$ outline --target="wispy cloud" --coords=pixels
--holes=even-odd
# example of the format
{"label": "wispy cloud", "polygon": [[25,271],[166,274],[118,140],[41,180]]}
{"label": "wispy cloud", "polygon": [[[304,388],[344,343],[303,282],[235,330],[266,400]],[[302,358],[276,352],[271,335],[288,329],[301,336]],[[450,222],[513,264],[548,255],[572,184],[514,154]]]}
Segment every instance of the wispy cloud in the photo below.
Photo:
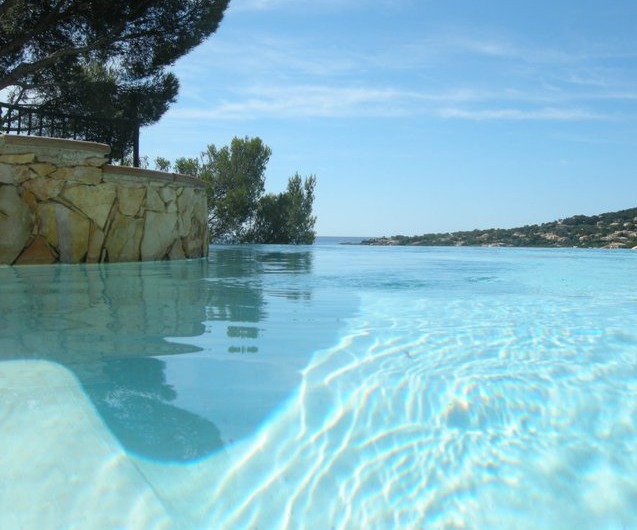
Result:
{"label": "wispy cloud", "polygon": [[[552,121],[581,121],[618,119],[616,115],[580,106],[575,106],[567,99],[540,97],[531,94],[481,91],[468,88],[433,92],[411,90],[391,87],[316,85],[279,85],[266,84],[252,86],[212,105],[184,107],[170,112],[170,117],[185,119],[244,120],[264,118],[296,118],[319,117],[325,118],[362,117],[403,117],[407,116],[479,121],[496,120],[523,121],[537,120]],[[547,102],[555,105],[536,106],[538,102]],[[497,105],[508,100],[508,105]]]}
{"label": "wispy cloud", "polygon": [[471,120],[481,121],[490,120],[527,121],[531,120],[556,121],[608,120],[611,116],[590,111],[585,109],[559,108],[546,107],[546,108],[529,109],[509,108],[470,109],[454,108],[443,108],[439,110],[439,115],[444,118]]}
{"label": "wispy cloud", "polygon": [[270,86],[253,87],[240,96],[232,100],[226,100],[207,108],[194,108],[177,110],[170,113],[171,117],[182,118],[247,119],[265,117],[335,117],[339,116],[386,115],[404,113],[405,102],[406,98],[413,98],[413,94],[405,93],[389,88],[382,89],[359,87],[338,87],[301,85],[280,87]]}

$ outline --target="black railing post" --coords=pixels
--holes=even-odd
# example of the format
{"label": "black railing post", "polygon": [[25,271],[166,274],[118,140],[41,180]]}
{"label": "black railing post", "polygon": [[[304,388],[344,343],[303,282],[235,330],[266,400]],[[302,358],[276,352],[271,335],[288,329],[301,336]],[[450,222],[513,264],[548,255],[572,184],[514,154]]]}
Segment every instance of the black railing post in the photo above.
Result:
{"label": "black railing post", "polygon": [[133,166],[138,168],[140,165],[139,142],[139,138],[140,128],[139,123],[135,121],[133,124]]}

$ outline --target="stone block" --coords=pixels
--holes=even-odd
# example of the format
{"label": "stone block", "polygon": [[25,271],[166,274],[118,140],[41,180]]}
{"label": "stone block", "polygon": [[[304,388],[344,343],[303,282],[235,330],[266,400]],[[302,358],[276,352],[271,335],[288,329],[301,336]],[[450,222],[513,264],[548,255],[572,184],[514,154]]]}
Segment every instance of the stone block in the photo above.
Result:
{"label": "stone block", "polygon": [[85,159],[84,162],[86,165],[94,167],[101,167],[105,165],[107,161],[106,158],[102,157],[96,157],[92,156]]}
{"label": "stone block", "polygon": [[194,204],[194,188],[185,188],[179,196],[177,200],[177,209],[179,217],[179,223],[178,228],[180,237],[186,236],[190,233],[192,221]]}
{"label": "stone block", "polygon": [[118,209],[123,214],[132,217],[136,216],[139,212],[146,195],[146,190],[144,187],[140,187],[118,186],[117,191]]}
{"label": "stone block", "polygon": [[32,242],[19,256],[15,263],[16,265],[27,264],[51,264],[57,262],[57,257],[50,248],[47,243],[45,238],[42,236],[36,236]]}
{"label": "stone block", "polygon": [[23,250],[31,236],[34,222],[30,209],[19,194],[15,186],[8,185],[0,185],[0,264],[9,264],[13,263]]}
{"label": "stone block", "polygon": [[192,228],[192,212],[191,207],[187,209],[178,211],[178,236],[183,237],[188,236]]}
{"label": "stone block", "polygon": [[14,165],[13,168],[15,181],[19,184],[33,178],[33,173],[28,165]]}
{"label": "stone block", "polygon": [[86,259],[87,263],[97,263],[101,261],[102,254],[105,238],[105,233],[93,223],[91,222],[89,232],[89,239],[87,255]]}
{"label": "stone block", "polygon": [[108,262],[136,261],[140,261],[140,247],[142,239],[144,235],[144,219],[134,219],[120,214],[116,214],[111,225],[104,244],[108,257]]}
{"label": "stone block", "polygon": [[68,186],[64,189],[63,196],[69,203],[82,212],[85,216],[94,221],[99,228],[103,230],[116,197],[117,193],[115,186],[111,184],[101,184],[103,185],[88,186],[84,185]]}
{"label": "stone block", "polygon": [[168,257],[171,260],[180,260],[186,258],[182,245],[181,239],[177,239],[174,243],[169,252]]}
{"label": "stone block", "polygon": [[13,170],[12,166],[5,164],[0,163],[0,184],[15,184],[16,182],[14,177]]}
{"label": "stone block", "polygon": [[203,191],[195,194],[193,201],[193,219],[195,219],[203,225],[207,232],[208,220],[208,214],[209,214],[206,195]]}
{"label": "stone block", "polygon": [[17,184],[29,179],[32,176],[28,166],[24,165],[13,165],[0,163],[0,183],[11,184]]}
{"label": "stone block", "polygon": [[146,199],[144,206],[147,211],[157,212],[161,213],[165,212],[166,208],[164,202],[159,194],[158,188],[154,186],[150,186],[147,188]]}
{"label": "stone block", "polygon": [[0,154],[0,163],[12,164],[17,165],[24,164],[28,164],[34,161],[35,157],[35,154],[31,152],[32,153],[16,154]]}
{"label": "stone block", "polygon": [[178,236],[177,229],[177,213],[160,213],[149,211],[145,213],[144,234],[141,247],[141,260],[153,260],[164,259],[167,255],[169,250]]}
{"label": "stone block", "polygon": [[57,231],[59,242],[59,258],[62,263],[77,263],[82,262],[88,251],[89,232],[90,224],[88,219],[80,214],[67,208],[62,205],[57,205],[55,218],[57,226]]}
{"label": "stone block", "polygon": [[181,193],[178,194],[178,201],[177,201],[179,209],[181,210],[190,205],[192,205],[195,196],[195,192],[194,188],[188,187],[184,187],[186,188],[181,188]]}
{"label": "stone block", "polygon": [[61,180],[58,180],[41,177],[37,177],[24,182],[23,187],[33,193],[38,200],[42,202],[58,196],[61,192],[64,186],[65,182]]}
{"label": "stone block", "polygon": [[54,172],[58,168],[54,165],[49,163],[34,163],[29,166],[31,170],[41,177],[45,177],[49,175]]}
{"label": "stone block", "polygon": [[58,249],[59,245],[56,217],[56,212],[58,208],[63,208],[62,204],[50,202],[52,203],[44,203],[40,204],[37,212],[37,216],[39,220],[39,234],[46,238],[45,239],[51,248]]}
{"label": "stone block", "polygon": [[182,246],[187,258],[197,258],[206,255],[207,245],[207,230],[195,219],[193,219],[191,230],[188,235],[182,238]]}
{"label": "stone block", "polygon": [[46,240],[49,246],[59,254],[59,260],[64,263],[77,263],[82,261],[88,250],[89,230],[89,220],[80,214],[71,210],[62,204],[53,202],[39,204],[38,214],[40,223],[39,232]]}
{"label": "stone block", "polygon": [[166,186],[159,189],[159,195],[164,203],[166,211],[172,213],[177,212],[177,207],[176,200],[177,198],[176,189],[169,186]]}
{"label": "stone block", "polygon": [[[33,215],[37,210],[38,202],[34,194],[29,190],[23,187],[23,193],[22,197],[24,201],[28,206],[32,214]],[[34,225],[35,228],[35,222]]]}
{"label": "stone block", "polygon": [[100,183],[102,179],[102,173],[101,168],[76,166],[74,167],[58,167],[50,176],[53,178],[75,182],[79,182],[91,185],[95,185]]}

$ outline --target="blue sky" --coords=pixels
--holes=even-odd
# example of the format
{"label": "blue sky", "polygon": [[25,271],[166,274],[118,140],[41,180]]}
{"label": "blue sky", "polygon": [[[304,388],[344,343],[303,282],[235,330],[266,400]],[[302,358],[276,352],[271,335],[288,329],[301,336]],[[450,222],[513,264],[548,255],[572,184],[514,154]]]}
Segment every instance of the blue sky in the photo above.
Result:
{"label": "blue sky", "polygon": [[579,214],[593,214],[637,206],[637,3],[633,0],[259,0],[233,0],[220,27],[212,37],[173,67],[182,84],[178,100],[160,122],[142,130],[141,151],[150,158],[196,156],[209,144],[228,145],[233,137],[258,136],[273,150],[266,176],[266,191],[281,192],[292,174],[317,175],[315,207],[318,234],[362,236],[405,235],[533,224]]}

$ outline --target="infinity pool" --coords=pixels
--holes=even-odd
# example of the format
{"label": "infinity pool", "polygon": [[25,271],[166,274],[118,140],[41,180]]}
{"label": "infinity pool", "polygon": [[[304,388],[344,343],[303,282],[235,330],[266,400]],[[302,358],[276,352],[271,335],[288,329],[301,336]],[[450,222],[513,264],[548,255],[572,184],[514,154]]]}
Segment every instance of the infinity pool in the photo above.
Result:
{"label": "infinity pool", "polygon": [[637,528],[637,255],[630,251],[374,247],[323,244],[310,247],[212,247],[209,260],[80,266],[0,267],[0,529],[44,529],[625,529]]}

